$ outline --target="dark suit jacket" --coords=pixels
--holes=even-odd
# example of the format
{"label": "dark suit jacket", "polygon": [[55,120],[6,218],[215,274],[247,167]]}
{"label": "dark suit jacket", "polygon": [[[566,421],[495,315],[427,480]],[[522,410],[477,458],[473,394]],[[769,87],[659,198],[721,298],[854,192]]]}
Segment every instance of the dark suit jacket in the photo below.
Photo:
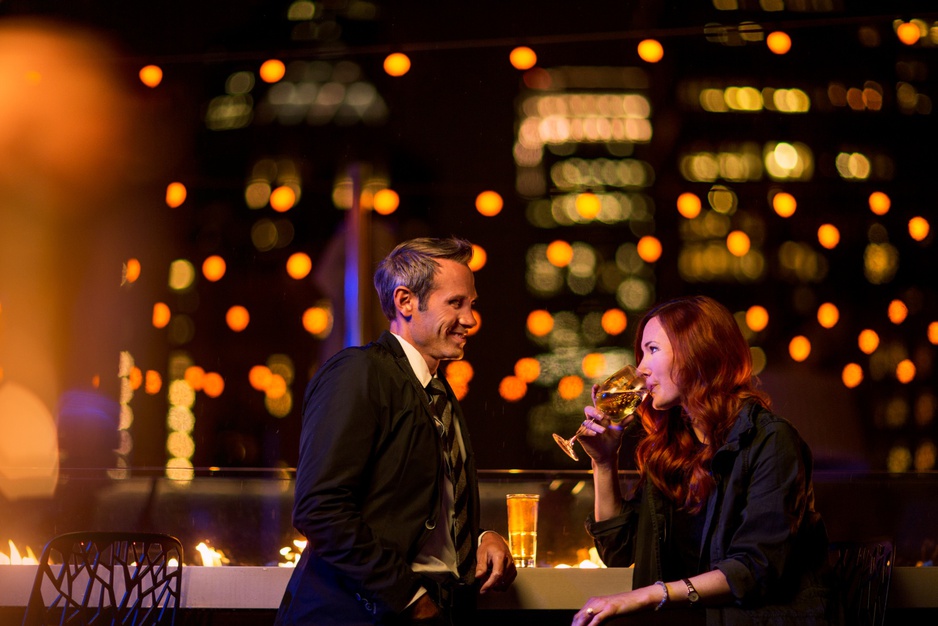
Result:
{"label": "dark suit jacket", "polygon": [[[405,609],[422,583],[409,566],[437,523],[449,523],[440,519],[440,485],[444,477],[443,444],[433,419],[426,392],[417,379],[398,340],[387,331],[374,343],[341,351],[324,364],[306,388],[295,492],[294,526],[310,541],[288,584],[278,615],[277,624],[382,624]],[[470,516],[473,539],[477,541],[479,521],[479,497],[474,459],[461,409],[446,384],[456,418],[459,422],[467,453],[466,468],[470,492]]]}

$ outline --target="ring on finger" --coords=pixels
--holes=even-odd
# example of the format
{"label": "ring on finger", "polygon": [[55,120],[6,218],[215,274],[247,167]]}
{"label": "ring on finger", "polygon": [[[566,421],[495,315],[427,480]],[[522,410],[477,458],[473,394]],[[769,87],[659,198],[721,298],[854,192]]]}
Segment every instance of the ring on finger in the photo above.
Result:
{"label": "ring on finger", "polygon": [[587,615],[593,616],[594,612],[593,608],[587,608],[586,611]]}

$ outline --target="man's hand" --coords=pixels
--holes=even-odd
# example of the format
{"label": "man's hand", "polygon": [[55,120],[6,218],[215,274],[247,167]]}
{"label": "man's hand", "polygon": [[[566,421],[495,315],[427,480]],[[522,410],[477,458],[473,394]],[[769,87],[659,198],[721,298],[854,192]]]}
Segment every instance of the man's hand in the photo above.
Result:
{"label": "man's hand", "polygon": [[515,579],[517,572],[507,543],[500,535],[494,532],[487,532],[482,535],[477,552],[477,565],[475,575],[477,580],[482,581],[480,593],[484,594],[490,589],[505,591]]}

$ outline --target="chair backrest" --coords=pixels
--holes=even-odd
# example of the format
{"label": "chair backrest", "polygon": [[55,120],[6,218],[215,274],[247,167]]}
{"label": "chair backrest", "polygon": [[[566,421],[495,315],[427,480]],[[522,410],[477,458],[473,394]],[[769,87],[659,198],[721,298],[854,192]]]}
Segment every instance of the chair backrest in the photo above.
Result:
{"label": "chair backrest", "polygon": [[180,598],[183,558],[183,549],[179,540],[172,536],[155,533],[117,532],[75,532],[56,536],[44,547],[24,619],[23,626],[42,626],[48,624],[76,626],[111,624],[130,626],[174,624]]}
{"label": "chair backrest", "polygon": [[893,545],[891,541],[856,542],[845,541],[831,543],[829,552],[830,562],[837,582],[844,611],[845,623],[849,626],[881,626],[884,621],[893,563]]}

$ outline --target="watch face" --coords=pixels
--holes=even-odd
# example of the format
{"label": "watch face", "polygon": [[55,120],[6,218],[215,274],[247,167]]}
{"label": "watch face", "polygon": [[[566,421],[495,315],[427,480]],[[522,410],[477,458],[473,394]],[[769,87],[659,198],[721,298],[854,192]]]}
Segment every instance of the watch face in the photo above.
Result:
{"label": "watch face", "polygon": [[688,595],[688,599],[691,603],[695,603],[699,600],[699,596],[697,592],[695,591],[690,591]]}

